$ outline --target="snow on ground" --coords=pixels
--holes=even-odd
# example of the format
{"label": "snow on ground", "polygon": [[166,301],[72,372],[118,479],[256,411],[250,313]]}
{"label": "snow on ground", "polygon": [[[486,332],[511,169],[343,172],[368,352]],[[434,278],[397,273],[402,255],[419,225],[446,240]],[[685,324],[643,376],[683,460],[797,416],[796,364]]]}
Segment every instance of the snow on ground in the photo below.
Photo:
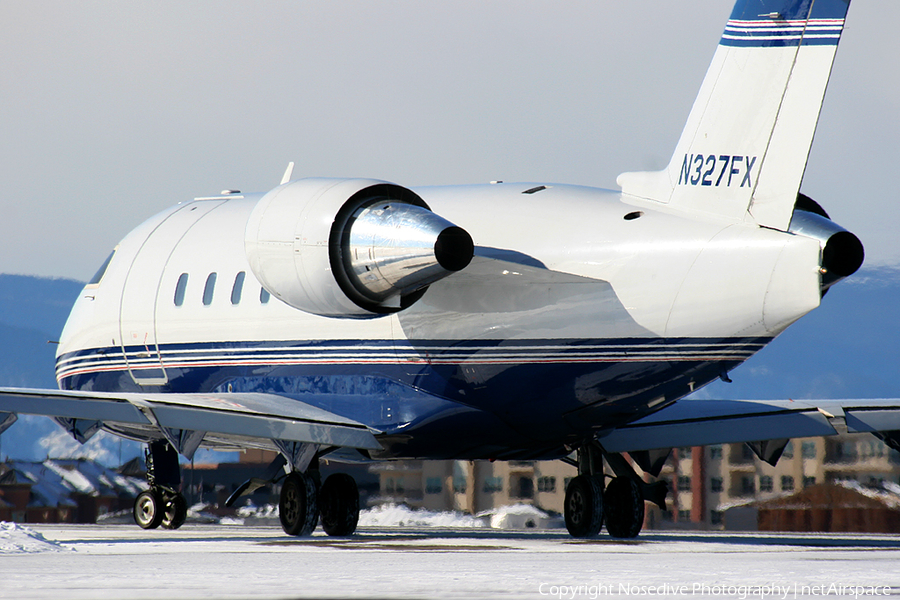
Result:
{"label": "snow on ground", "polygon": [[[491,527],[501,529],[558,528],[565,526],[562,519],[551,515],[531,505],[518,504],[499,507],[473,516],[466,513],[451,511],[431,511],[424,509],[414,509],[404,505],[386,503],[372,508],[360,510],[359,527],[400,527],[477,528]],[[251,503],[238,509],[236,517],[226,517],[219,519],[219,523],[225,525],[259,524],[259,520],[269,520],[276,521],[278,517],[278,506],[269,504],[257,507]],[[194,515],[189,512],[189,520]],[[191,510],[202,510],[195,507]]]}
{"label": "snow on ground", "polygon": [[443,512],[430,511],[423,509],[412,509],[407,506],[388,503],[368,509],[360,511],[359,527],[440,527],[479,528],[489,526],[485,520],[466,514],[451,511]]}
{"label": "snow on ground", "polygon": [[43,535],[27,527],[13,523],[4,522],[0,521],[0,555],[30,553],[53,552],[65,552],[70,551],[56,542],[46,540]]}
{"label": "snow on ground", "polygon": [[532,505],[522,504],[513,504],[499,507],[479,513],[476,516],[487,521],[492,528],[499,529],[542,529],[561,528],[565,526],[562,516],[552,516],[546,512]]}
{"label": "snow on ground", "polygon": [[668,598],[758,600],[809,598],[871,598],[900,593],[900,539],[890,535],[649,532],[634,540],[615,540],[605,535],[589,540],[574,540],[558,530],[503,531],[488,528],[364,527],[351,538],[330,538],[318,531],[311,538],[290,538],[276,525],[263,527],[208,525],[187,525],[176,531],[144,531],[132,525],[35,525],[31,528],[52,542],[72,548],[74,552],[17,553],[0,557],[0,599],[32,600],[45,599],[247,598],[268,599],[331,598],[472,598],[597,600],[603,598]]}

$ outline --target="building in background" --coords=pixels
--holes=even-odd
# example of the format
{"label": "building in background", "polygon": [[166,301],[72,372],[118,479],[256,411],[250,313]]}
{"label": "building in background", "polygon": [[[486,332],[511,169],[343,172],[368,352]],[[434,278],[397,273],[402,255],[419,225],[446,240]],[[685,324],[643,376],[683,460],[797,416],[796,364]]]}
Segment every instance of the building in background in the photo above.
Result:
{"label": "building in background", "polygon": [[[716,529],[725,527],[724,514],[729,507],[788,496],[817,484],[850,481],[869,488],[900,482],[900,454],[869,434],[850,434],[824,438],[797,439],[789,442],[775,468],[760,460],[746,443],[674,449],[660,475],[670,485],[666,511],[650,504],[646,505],[645,529],[687,528]],[[508,504],[529,504],[549,512],[562,513],[566,486],[576,474],[576,468],[561,461],[408,461],[373,463],[369,470],[378,476],[380,493],[369,502],[394,502],[431,510],[457,510],[474,514]]]}
{"label": "building in background", "polygon": [[746,443],[675,449],[660,476],[671,485],[666,512],[648,505],[647,525],[664,527],[719,528],[725,526],[724,513],[729,508],[759,500],[768,500],[789,496],[817,484],[850,481],[869,488],[881,488],[886,483],[897,483],[900,479],[900,454],[869,434],[846,434],[832,437],[797,439],[789,442],[776,466],[772,466],[758,458]]}
{"label": "building in background", "polygon": [[[747,529],[809,526],[805,522],[858,523],[863,528],[876,521],[882,528],[898,522],[887,513],[900,508],[900,454],[867,433],[795,440],[787,445],[776,467],[761,461],[745,443],[674,449],[659,476],[670,484],[666,511],[647,503],[644,529]],[[428,461],[406,460],[352,465],[323,461],[321,469],[323,479],[333,472],[350,472],[359,484],[361,508],[392,502],[435,511],[457,511],[476,514],[515,504],[529,505],[550,513],[563,514],[566,485],[576,474],[575,467],[562,461]],[[131,509],[133,499],[144,485],[141,460],[137,458],[116,471],[88,460],[50,460],[41,462],[11,461],[0,466],[0,520],[27,522],[94,522],[102,514]],[[278,505],[279,484],[265,486],[227,511],[223,501],[247,479],[262,476],[276,455],[272,452],[250,451],[241,454],[240,462],[211,465],[183,465],[183,487],[189,503],[204,502],[212,513],[230,514],[247,502]],[[797,503],[805,502],[803,492],[818,485],[845,482],[842,489],[855,489],[860,494],[812,492],[816,505],[814,518]],[[839,499],[838,517],[823,517],[828,498]],[[881,504],[854,498],[867,494]],[[866,515],[851,516],[864,509]]]}
{"label": "building in background", "polygon": [[369,470],[378,476],[381,490],[376,502],[403,502],[413,507],[434,510],[456,510],[474,514],[510,504],[528,504],[549,512],[562,513],[567,482],[578,473],[574,467],[560,461],[457,461],[395,461],[372,464]]}
{"label": "building in background", "polygon": [[24,523],[95,523],[100,516],[124,510],[131,510],[135,497],[147,486],[143,480],[110,469],[94,461],[86,459],[49,459],[42,462],[12,461],[0,465],[0,520]]}

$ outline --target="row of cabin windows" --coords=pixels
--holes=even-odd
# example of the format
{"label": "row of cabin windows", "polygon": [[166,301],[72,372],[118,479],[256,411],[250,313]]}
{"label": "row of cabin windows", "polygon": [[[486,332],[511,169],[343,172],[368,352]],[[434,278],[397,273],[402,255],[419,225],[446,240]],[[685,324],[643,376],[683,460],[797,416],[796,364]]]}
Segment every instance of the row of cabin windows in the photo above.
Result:
{"label": "row of cabin windows", "polygon": [[[214,272],[209,274],[204,285],[202,299],[202,303],[205,307],[211,305],[213,300],[217,278],[217,273]],[[174,297],[174,302],[175,306],[181,306],[184,304],[189,275],[186,273],[182,273],[177,280]],[[231,290],[231,304],[236,305],[240,303],[245,279],[245,272],[242,271],[236,274]],[[261,287],[259,297],[260,304],[267,304],[270,299],[270,293]]]}

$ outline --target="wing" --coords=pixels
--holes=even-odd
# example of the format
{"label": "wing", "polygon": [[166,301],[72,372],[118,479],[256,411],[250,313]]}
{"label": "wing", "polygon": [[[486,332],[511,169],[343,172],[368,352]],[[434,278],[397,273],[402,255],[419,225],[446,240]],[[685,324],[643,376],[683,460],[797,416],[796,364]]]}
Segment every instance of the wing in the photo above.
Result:
{"label": "wing", "polygon": [[294,399],[272,394],[244,393],[209,394],[162,394],[112,393],[11,388],[0,388],[0,433],[14,421],[12,415],[19,413],[52,416],[82,443],[102,428],[125,437],[143,441],[165,438],[182,454],[190,458],[199,446],[223,449],[250,447],[279,450],[288,454],[303,445],[371,450],[382,448],[365,425]]}
{"label": "wing", "polygon": [[683,399],[652,415],[616,429],[599,440],[606,450],[614,452],[631,452],[726,443],[761,442],[794,438],[835,435],[839,433],[874,433],[893,446],[900,430],[900,399],[794,400],[727,400]]}

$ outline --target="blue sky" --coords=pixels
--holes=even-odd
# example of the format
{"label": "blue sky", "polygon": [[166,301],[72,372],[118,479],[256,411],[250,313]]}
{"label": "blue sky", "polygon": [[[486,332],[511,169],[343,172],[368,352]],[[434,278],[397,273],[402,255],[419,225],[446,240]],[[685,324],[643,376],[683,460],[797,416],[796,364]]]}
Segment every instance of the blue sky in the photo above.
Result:
{"label": "blue sky", "polygon": [[[296,161],[295,176],[376,177],[409,186],[506,180],[563,182],[613,188],[621,171],[660,168],[667,162],[731,9],[730,0],[679,3],[654,0],[547,2],[222,2],[86,3],[2,0],[0,7],[0,177],[3,182],[0,271],[88,279],[120,238],[145,218],[177,202],[228,188],[262,192],[276,185],[288,161]],[[896,208],[900,129],[900,53],[891,27],[900,20],[900,3],[857,0],[851,7],[803,188],[866,244],[869,265],[900,265],[900,211]]]}

